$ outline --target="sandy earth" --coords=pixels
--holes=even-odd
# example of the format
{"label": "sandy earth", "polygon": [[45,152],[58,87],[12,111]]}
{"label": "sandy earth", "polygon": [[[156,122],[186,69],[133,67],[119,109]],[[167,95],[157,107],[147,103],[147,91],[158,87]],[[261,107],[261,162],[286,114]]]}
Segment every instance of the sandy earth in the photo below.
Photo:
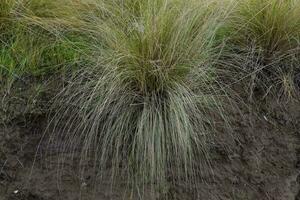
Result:
{"label": "sandy earth", "polygon": [[[287,105],[283,108],[275,104],[265,109],[261,109],[258,115],[245,110],[240,114],[230,114],[234,122],[232,126],[233,130],[232,135],[220,132],[215,143],[211,146],[211,173],[203,176],[197,188],[193,189],[179,186],[169,189],[168,193],[169,199],[190,200],[300,200],[300,104]],[[91,192],[89,178],[80,181],[74,172],[74,166],[68,165],[63,172],[60,185],[57,178],[56,163],[37,153],[35,164],[33,165],[37,147],[45,126],[45,118],[41,116],[28,116],[30,123],[15,119],[9,125],[0,127],[0,200],[55,200],[59,199],[66,200],[87,199],[110,200],[129,199],[129,196],[124,196],[121,187],[110,191],[109,182],[100,184],[97,192]]]}

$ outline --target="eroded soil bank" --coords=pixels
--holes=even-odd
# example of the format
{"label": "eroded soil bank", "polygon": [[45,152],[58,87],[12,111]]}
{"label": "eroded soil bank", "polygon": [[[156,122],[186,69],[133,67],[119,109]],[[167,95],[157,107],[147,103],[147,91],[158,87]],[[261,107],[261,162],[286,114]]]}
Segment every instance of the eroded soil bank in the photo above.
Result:
{"label": "eroded soil bank", "polygon": [[[266,109],[261,108],[256,112],[245,109],[240,113],[236,112],[231,114],[233,132],[231,137],[221,131],[218,136],[218,141],[212,144],[210,155],[211,167],[210,173],[203,176],[197,189],[184,188],[179,185],[174,188],[170,188],[168,192],[169,199],[190,200],[272,200],[300,200],[300,103],[290,103],[284,106],[279,106],[274,103],[274,105],[268,105]],[[115,189],[110,193],[109,181],[100,185],[95,195],[90,190],[89,178],[81,181],[74,172],[75,167],[71,165],[64,169],[60,184],[58,180],[55,159],[47,162],[47,157],[40,155],[36,150],[46,125],[46,119],[42,116],[26,116],[30,120],[26,122],[15,119],[8,125],[0,127],[0,200],[55,200],[59,199],[66,200],[83,199],[115,200],[130,197],[122,196],[123,188]]]}

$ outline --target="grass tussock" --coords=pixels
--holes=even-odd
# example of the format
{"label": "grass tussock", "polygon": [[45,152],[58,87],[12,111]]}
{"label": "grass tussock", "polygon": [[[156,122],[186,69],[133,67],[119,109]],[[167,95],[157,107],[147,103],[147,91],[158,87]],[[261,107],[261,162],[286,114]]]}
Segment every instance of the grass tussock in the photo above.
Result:
{"label": "grass tussock", "polygon": [[121,179],[132,184],[161,187],[167,183],[185,181],[190,183],[194,181],[202,165],[207,164],[206,154],[205,150],[207,141],[212,135],[212,123],[209,111],[221,111],[220,100],[217,95],[220,89],[216,83],[216,69],[214,64],[218,51],[214,43],[214,38],[225,14],[217,1],[198,1],[156,0],[152,1],[144,0],[131,0],[123,1],[116,0],[90,2],[92,12],[87,13],[84,18],[86,31],[95,39],[94,58],[95,66],[87,66],[76,72],[67,85],[56,99],[55,104],[58,111],[54,118],[55,125],[53,138],[54,142],[60,140],[64,141],[63,150],[74,152],[77,147],[81,147],[81,163],[92,157],[100,175],[109,173],[114,181]]}
{"label": "grass tussock", "polygon": [[47,76],[71,65],[75,65],[80,59],[80,55],[79,50],[85,45],[81,36],[75,33],[72,28],[76,26],[71,19],[76,19],[76,13],[69,10],[73,8],[70,3],[68,4],[68,0],[62,1],[30,0],[5,0],[1,1],[0,10],[0,81],[9,88],[16,80],[24,82],[25,78],[47,75]]}
{"label": "grass tussock", "polygon": [[27,122],[31,120],[26,117],[35,115],[42,116],[47,114],[50,104],[49,100],[59,91],[60,87],[64,82],[62,80],[66,74],[82,65],[87,63],[86,55],[88,55],[88,38],[76,30],[80,22],[72,0],[0,0],[0,102],[0,124],[5,126],[15,119],[21,119]]}
{"label": "grass tussock", "polygon": [[298,91],[295,78],[299,72],[300,38],[300,0],[290,0],[286,1],[280,0],[247,0],[238,2],[226,28],[229,34],[228,46],[231,48],[233,62],[238,66],[238,75],[244,77],[251,77],[249,83],[250,91],[249,93],[252,97],[254,91],[258,91],[261,97],[267,97],[270,93],[272,97],[295,98]]}

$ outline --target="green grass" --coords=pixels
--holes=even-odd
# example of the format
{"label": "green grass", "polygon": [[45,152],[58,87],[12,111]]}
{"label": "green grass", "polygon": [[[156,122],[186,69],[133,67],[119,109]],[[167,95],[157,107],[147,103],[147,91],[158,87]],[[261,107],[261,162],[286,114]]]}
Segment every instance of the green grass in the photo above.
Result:
{"label": "green grass", "polygon": [[[0,102],[0,123],[3,124],[9,123],[16,118],[26,121],[30,121],[30,119],[24,119],[28,115],[48,115],[49,101],[60,90],[60,86],[64,84],[63,79],[70,72],[85,64],[88,62],[86,58],[89,53],[88,38],[80,33],[77,29],[80,23],[79,17],[76,13],[72,0],[56,0],[52,1],[44,0],[1,0],[0,7]],[[38,90],[33,88],[39,88]]]}
{"label": "green grass", "polygon": [[10,0],[5,0],[3,4],[1,2],[0,13],[0,69],[1,81],[5,84],[12,85],[14,81],[23,79],[29,77],[38,77],[46,75],[49,76],[71,65],[75,66],[81,59],[82,52],[86,45],[84,39],[80,34],[75,32],[72,28],[76,25],[70,21],[71,16],[68,16],[66,11],[60,13],[61,5],[56,1],[47,1],[35,0],[31,1],[23,0],[16,1]]}
{"label": "green grass", "polygon": [[87,66],[78,71],[56,99],[57,113],[53,118],[56,123],[53,138],[54,142],[60,137],[65,141],[63,148],[72,152],[76,146],[81,146],[81,162],[85,163],[87,159],[92,157],[100,175],[109,174],[114,181],[121,179],[129,184],[159,188],[178,182],[192,183],[199,174],[201,166],[207,164],[206,151],[206,141],[213,135],[212,126],[213,122],[209,112],[214,110],[220,112],[221,99],[217,95],[220,89],[216,81],[216,70],[214,63],[219,51],[215,46],[214,37],[225,15],[217,1],[192,1],[141,0],[116,1],[96,1],[90,5],[93,11],[86,14],[84,18],[86,31],[94,38],[94,66]]}
{"label": "green grass", "polygon": [[299,73],[300,21],[300,0],[290,0],[286,1],[278,0],[247,0],[245,1],[239,1],[228,23],[227,32],[229,34],[228,47],[232,48],[233,56],[233,62],[240,68],[239,71],[245,74],[241,76],[247,76],[251,75],[250,86],[250,90],[259,89],[263,97],[268,95],[287,98],[295,97],[297,90],[294,84],[294,76]]}

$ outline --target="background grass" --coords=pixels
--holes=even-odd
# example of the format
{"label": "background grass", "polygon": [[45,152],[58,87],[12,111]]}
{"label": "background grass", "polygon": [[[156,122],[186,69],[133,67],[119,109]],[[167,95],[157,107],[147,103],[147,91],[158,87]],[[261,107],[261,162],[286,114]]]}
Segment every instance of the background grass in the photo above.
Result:
{"label": "background grass", "polygon": [[299,89],[295,86],[295,77],[299,72],[299,43],[300,39],[299,35],[300,31],[300,4],[298,0],[280,1],[282,0],[265,0],[261,1],[255,0],[249,0],[245,1],[238,1],[237,4],[225,29],[228,35],[228,46],[232,54],[232,61],[238,72],[238,76],[243,77],[251,77],[248,83],[250,96],[252,96],[254,91],[258,91],[258,96],[265,97],[269,94],[273,97],[288,99],[295,98]]}
{"label": "background grass", "polygon": [[57,0],[52,1],[32,0],[2,0],[0,4],[0,87],[0,119],[1,124],[10,123],[11,119],[23,118],[29,114],[44,115],[48,112],[49,102],[51,98],[56,94],[63,83],[64,78],[70,72],[81,66],[87,62],[85,58],[88,54],[88,38],[76,30],[80,21],[74,7],[73,1],[65,0],[61,1]]}
{"label": "background grass", "polygon": [[[64,9],[67,2],[57,1],[45,1],[35,0],[31,1],[21,0],[16,1],[6,0],[1,4],[0,11],[1,32],[0,37],[0,65],[1,81],[11,83],[18,79],[24,79],[25,77],[36,76],[50,75],[64,68],[75,65],[81,60],[79,51],[83,49],[85,44],[80,35],[75,33],[74,28],[75,24],[69,20],[74,16],[69,16],[67,11]],[[74,7],[68,5],[69,10]]]}

